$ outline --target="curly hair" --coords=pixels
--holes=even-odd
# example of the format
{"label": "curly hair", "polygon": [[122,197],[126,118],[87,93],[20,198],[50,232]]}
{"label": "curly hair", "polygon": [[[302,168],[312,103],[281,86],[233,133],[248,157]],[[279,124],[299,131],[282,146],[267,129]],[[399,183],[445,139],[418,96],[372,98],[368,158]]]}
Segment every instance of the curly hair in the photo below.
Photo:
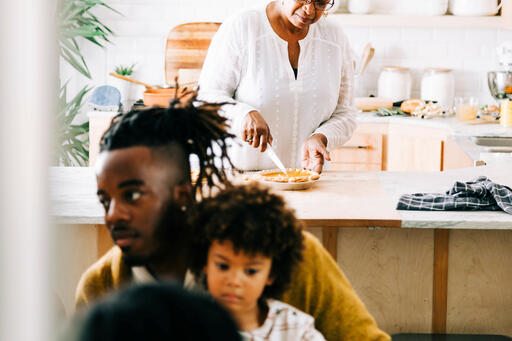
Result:
{"label": "curly hair", "polygon": [[265,288],[262,297],[267,298],[278,298],[286,289],[290,281],[293,268],[301,261],[303,245],[302,223],[295,218],[293,210],[288,209],[283,198],[256,184],[229,187],[215,197],[206,199],[199,203],[191,217],[191,225],[194,231],[193,250],[190,268],[195,275],[200,277],[206,264],[209,249],[214,241],[231,241],[236,252],[242,251],[248,254],[261,254],[272,259],[270,277],[275,281]]}
{"label": "curly hair", "polygon": [[[184,90],[179,98],[175,93],[175,98],[170,104],[170,108],[154,107],[143,110],[133,110],[126,114],[120,114],[114,117],[109,128],[103,135],[100,142],[100,152],[137,146],[145,146],[155,149],[160,149],[174,155],[169,155],[185,165],[182,176],[190,182],[191,180],[190,173],[189,156],[195,154],[199,159],[199,174],[194,186],[195,192],[202,196],[201,186],[204,182],[211,188],[219,185],[229,183],[226,172],[226,165],[234,169],[227,153],[227,140],[235,136],[229,133],[227,119],[219,115],[219,108],[226,103],[219,103],[215,104],[200,102],[196,105],[192,105],[197,98],[197,90],[189,91]],[[184,153],[172,153],[177,150],[168,147],[178,145]],[[215,144],[220,148],[220,155],[216,155],[214,151]]]}

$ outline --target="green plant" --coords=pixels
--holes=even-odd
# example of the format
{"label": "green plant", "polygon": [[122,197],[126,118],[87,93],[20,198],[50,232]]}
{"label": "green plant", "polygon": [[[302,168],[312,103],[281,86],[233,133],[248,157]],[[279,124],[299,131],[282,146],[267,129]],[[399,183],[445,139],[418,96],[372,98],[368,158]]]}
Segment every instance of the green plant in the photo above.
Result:
{"label": "green plant", "polygon": [[115,67],[114,72],[119,75],[125,76],[129,76],[133,73],[136,63],[134,63],[128,66],[118,65],[120,66]]}
{"label": "green plant", "polygon": [[[58,14],[59,24],[59,46],[61,58],[81,74],[91,80],[90,71],[78,45],[78,39],[84,39],[100,47],[104,47],[101,42],[109,42],[108,37],[114,33],[90,12],[96,6],[102,6],[118,13],[118,12],[100,0],[59,0]],[[65,166],[85,166],[88,162],[88,138],[89,126],[88,122],[78,125],[73,123],[83,104],[83,98],[91,90],[87,86],[82,88],[68,103],[67,98],[67,83],[60,86],[59,96],[58,129],[58,161]]]}
{"label": "green plant", "polygon": [[67,86],[65,85],[60,88],[58,103],[59,105],[59,111],[57,114],[57,120],[58,124],[56,130],[58,142],[57,142],[60,147],[59,160],[62,164],[67,166],[76,165],[86,165],[88,161],[88,142],[89,122],[78,125],[72,123],[82,106],[82,102],[83,98],[90,89],[87,87],[82,88],[74,97],[71,101],[67,102]]}

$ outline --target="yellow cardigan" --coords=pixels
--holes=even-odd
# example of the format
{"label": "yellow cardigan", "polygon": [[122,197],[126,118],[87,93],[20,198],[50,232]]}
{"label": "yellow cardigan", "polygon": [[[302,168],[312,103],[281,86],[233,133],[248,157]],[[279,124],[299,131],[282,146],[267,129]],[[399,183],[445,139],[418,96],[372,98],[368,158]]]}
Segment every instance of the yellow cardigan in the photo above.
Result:
{"label": "yellow cardigan", "polygon": [[[289,288],[281,300],[298,308],[314,317],[316,327],[329,341],[354,340],[390,340],[389,336],[378,328],[374,320],[367,310],[334,260],[316,238],[308,232],[304,232],[305,241],[304,259],[292,275],[292,280]],[[111,290],[120,288],[132,281],[131,268],[124,263],[121,250],[117,247],[113,247],[83,274],[77,288],[76,297],[76,307],[79,308],[104,295]]]}

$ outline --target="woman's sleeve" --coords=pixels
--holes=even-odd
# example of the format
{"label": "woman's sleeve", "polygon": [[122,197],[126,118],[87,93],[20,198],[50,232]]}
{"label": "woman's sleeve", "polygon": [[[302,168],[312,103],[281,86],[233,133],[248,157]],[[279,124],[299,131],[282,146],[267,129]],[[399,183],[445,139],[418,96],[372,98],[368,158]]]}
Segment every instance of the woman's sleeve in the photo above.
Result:
{"label": "woman's sleeve", "polygon": [[341,76],[341,83],[339,91],[338,102],[334,112],[329,119],[325,121],[315,130],[313,134],[321,133],[327,137],[328,143],[327,148],[330,150],[338,148],[350,139],[356,126],[355,117],[356,110],[354,106],[353,92],[354,84],[354,71],[352,54],[347,40],[345,37],[343,47],[342,69]]}
{"label": "woman's sleeve", "polygon": [[241,129],[241,125],[244,117],[252,110],[259,110],[245,103],[234,100],[234,95],[240,82],[243,67],[244,54],[246,50],[243,43],[243,21],[234,18],[222,24],[212,40],[200,75],[198,100],[214,103],[229,102],[230,104],[224,105],[221,109],[221,114],[231,121],[232,132],[238,133]]}

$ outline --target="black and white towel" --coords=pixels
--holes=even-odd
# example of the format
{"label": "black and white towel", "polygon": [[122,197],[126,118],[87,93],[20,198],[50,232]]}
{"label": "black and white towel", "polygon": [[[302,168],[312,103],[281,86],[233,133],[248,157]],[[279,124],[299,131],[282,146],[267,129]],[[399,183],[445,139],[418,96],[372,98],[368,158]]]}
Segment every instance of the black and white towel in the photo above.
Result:
{"label": "black and white towel", "polygon": [[400,197],[397,207],[398,210],[423,210],[434,211],[457,210],[502,210],[509,214],[512,214],[512,188],[495,183],[484,176],[481,176],[469,182],[456,182],[452,188],[444,194],[440,193],[427,193],[405,194]]}

